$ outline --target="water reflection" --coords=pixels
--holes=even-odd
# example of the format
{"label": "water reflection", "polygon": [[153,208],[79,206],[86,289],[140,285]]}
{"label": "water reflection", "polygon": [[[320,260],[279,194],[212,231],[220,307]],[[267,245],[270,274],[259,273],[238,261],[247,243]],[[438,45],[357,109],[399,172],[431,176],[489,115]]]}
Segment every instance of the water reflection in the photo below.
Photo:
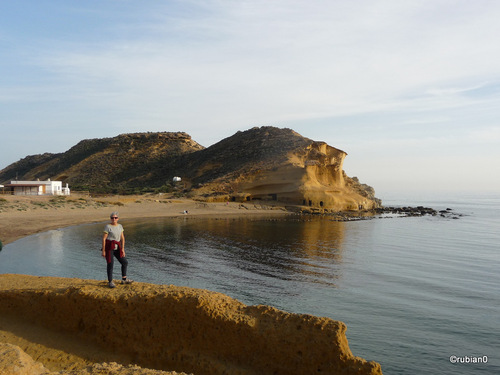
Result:
{"label": "water reflection", "polygon": [[[344,231],[344,223],[312,218],[307,220],[230,218],[211,220],[181,218],[177,220],[157,219],[131,222],[126,224],[127,242],[133,244],[156,277],[163,270],[189,280],[213,272],[220,276],[226,276],[236,282],[254,282],[256,277],[278,279],[283,281],[300,280],[334,286],[339,275]],[[232,275],[223,275],[230,271]]]}
{"label": "water reflection", "polygon": [[[289,298],[306,299],[313,287],[335,288],[342,273],[342,249],[345,232],[345,223],[316,218],[303,219],[249,218],[206,219],[190,217],[122,220],[125,229],[127,254],[130,262],[129,273],[137,280],[154,283],[183,285],[219,291],[241,299],[247,303],[262,303],[279,305]],[[49,232],[25,238],[6,247],[0,255],[0,272],[24,273],[43,276],[55,276],[106,279],[106,267],[100,252],[103,223],[86,225]]]}
{"label": "water reflection", "polygon": [[[499,334],[498,271],[498,200],[482,208],[469,204],[461,212],[478,211],[474,214],[455,221],[436,218],[387,219],[340,223],[330,221],[326,218],[313,218],[309,221],[281,220],[231,219],[220,220],[195,218],[187,215],[174,219],[136,221],[121,219],[126,233],[130,275],[138,281],[199,287],[225,293],[247,304],[268,304],[286,311],[324,316],[343,321],[348,325],[347,338],[354,354],[379,361],[389,374],[418,374],[422,363],[441,375],[470,373],[470,367],[457,368],[445,360],[451,353],[481,353],[492,358],[485,368],[476,368],[485,373],[500,373],[494,359]],[[28,237],[5,246],[0,255],[0,273],[23,273],[58,276],[106,279],[106,266],[100,252],[103,223],[60,230],[63,239],[49,240],[50,236],[61,234],[54,232]],[[51,256],[52,247],[56,248],[57,255]],[[53,261],[57,263],[52,267],[46,266]]]}

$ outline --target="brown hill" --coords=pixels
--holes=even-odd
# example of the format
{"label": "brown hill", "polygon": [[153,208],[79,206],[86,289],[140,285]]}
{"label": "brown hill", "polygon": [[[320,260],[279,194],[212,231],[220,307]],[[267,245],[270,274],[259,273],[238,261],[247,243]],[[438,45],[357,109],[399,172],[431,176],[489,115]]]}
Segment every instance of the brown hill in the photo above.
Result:
{"label": "brown hill", "polygon": [[[148,133],[126,134],[111,138],[87,140],[82,141],[65,153],[29,156],[0,171],[0,181],[9,181],[17,176],[19,180],[52,179],[69,183],[72,189],[119,193],[148,191],[167,192],[177,189],[190,196],[211,201],[234,200],[273,200],[295,205],[303,205],[319,209],[346,210],[370,209],[378,205],[373,189],[354,178],[347,177],[343,171],[343,163],[346,153],[329,145],[306,138],[290,129],[283,129],[272,127],[258,127],[235,134],[205,149],[185,133]],[[172,182],[173,176],[180,176],[183,182],[177,185]]]}
{"label": "brown hill", "polygon": [[[158,133],[145,133],[125,134],[110,138],[83,140],[64,153],[28,156],[18,162],[12,164],[0,172],[0,181],[14,180],[17,176],[18,180],[45,180],[49,178],[53,180],[61,180],[65,183],[69,183],[73,189],[103,192],[125,192],[129,189],[138,187],[142,188],[147,187],[152,175],[158,169],[168,167],[181,155],[204,149],[201,145],[192,140],[188,134],[180,132],[176,133],[160,132]],[[158,187],[159,181],[148,186]]]}

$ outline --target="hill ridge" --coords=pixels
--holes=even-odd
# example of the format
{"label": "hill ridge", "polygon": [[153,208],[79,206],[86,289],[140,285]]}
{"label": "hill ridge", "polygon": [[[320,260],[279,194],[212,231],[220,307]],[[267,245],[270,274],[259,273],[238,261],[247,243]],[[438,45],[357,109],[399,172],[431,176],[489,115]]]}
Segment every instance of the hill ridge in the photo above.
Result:
{"label": "hill ridge", "polygon": [[[343,171],[343,161],[347,153],[324,142],[311,140],[288,128],[263,126],[240,131],[208,147],[201,146],[185,132],[154,132],[126,133],[113,137],[82,140],[65,152],[54,154],[48,153],[28,156],[0,171],[0,181],[18,180],[61,180],[75,190],[87,190],[91,192],[110,193],[173,192],[210,201],[233,200],[273,200],[296,205],[304,205],[321,209],[345,209],[354,210],[372,208],[378,205],[372,188],[359,182],[356,178],[349,178]],[[174,176],[182,177],[181,185],[171,182]]]}

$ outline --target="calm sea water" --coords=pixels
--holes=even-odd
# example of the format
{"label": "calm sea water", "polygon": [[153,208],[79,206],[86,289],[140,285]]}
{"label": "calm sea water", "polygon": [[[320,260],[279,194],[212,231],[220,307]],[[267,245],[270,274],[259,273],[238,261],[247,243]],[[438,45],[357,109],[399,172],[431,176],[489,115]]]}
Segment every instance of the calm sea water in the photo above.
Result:
{"label": "calm sea water", "polygon": [[[204,219],[185,216],[174,219],[120,220],[125,228],[130,277],[136,280],[160,284],[173,284],[213,290],[227,294],[247,304],[266,304],[291,312],[326,316],[346,323],[350,348],[354,354],[381,363],[384,374],[500,374],[500,196],[489,195],[427,200],[402,198],[391,201],[385,200],[384,204],[424,205],[439,209],[450,208],[465,215],[458,220],[438,217],[404,218],[389,218],[351,222],[335,222],[325,218],[246,218]],[[13,273],[98,279],[106,279],[105,263],[100,254],[100,241],[103,224],[77,226],[30,236],[5,246],[0,253],[0,273]],[[450,363],[450,356],[456,356],[461,362],[487,356],[487,363]],[[119,266],[115,264],[115,279],[120,277]]]}

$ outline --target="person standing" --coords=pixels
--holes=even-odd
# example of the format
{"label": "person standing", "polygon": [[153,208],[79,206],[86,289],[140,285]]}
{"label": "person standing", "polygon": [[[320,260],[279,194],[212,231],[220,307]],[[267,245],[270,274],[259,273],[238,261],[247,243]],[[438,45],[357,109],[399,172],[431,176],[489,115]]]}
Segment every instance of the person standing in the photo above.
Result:
{"label": "person standing", "polygon": [[122,280],[121,284],[131,284],[133,281],[127,278],[127,273],[128,261],[125,252],[125,243],[124,230],[122,225],[118,223],[119,217],[117,212],[113,212],[110,216],[111,222],[105,226],[102,241],[102,256],[106,259],[107,265],[108,286],[111,288],[115,288],[116,286],[113,281],[113,274],[114,258],[117,258],[121,265]]}

